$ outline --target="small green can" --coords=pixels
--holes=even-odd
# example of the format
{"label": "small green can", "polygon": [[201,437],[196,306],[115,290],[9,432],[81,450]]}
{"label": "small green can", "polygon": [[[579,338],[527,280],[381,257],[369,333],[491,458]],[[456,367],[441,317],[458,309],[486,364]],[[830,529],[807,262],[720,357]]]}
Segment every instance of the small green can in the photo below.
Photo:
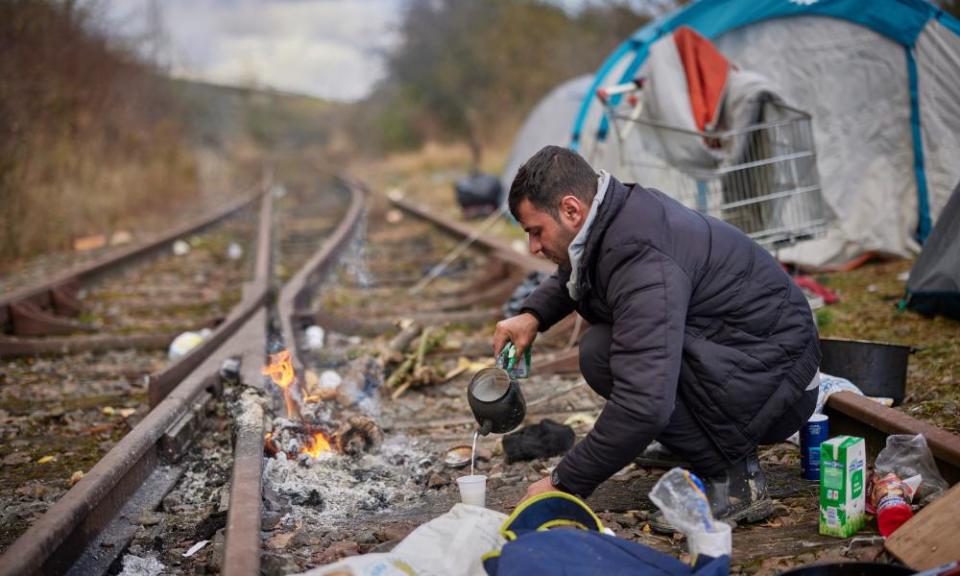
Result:
{"label": "small green can", "polygon": [[502,350],[497,360],[497,366],[505,371],[514,379],[521,379],[529,377],[531,373],[531,352],[532,346],[525,349],[522,355],[522,358],[518,356],[516,348],[512,342],[508,342]]}

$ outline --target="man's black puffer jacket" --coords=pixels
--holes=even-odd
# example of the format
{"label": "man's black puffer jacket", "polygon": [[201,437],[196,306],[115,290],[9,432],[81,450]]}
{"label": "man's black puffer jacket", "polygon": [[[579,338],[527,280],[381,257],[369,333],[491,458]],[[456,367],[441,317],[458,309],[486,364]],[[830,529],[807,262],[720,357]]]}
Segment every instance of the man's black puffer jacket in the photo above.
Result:
{"label": "man's black puffer jacket", "polygon": [[736,228],[687,208],[657,190],[622,184],[613,178],[588,234],[579,274],[580,301],[572,301],[565,286],[570,272],[559,270],[526,299],[522,308],[539,318],[542,332],[576,309],[589,323],[612,325],[611,366],[614,382],[612,393],[592,432],[564,457],[557,470],[565,488],[588,496],[598,485],[631,461],[667,426],[678,393],[731,464],[751,451],[759,437],[797,401],[818,370],[820,355],[817,331],[806,298],[771,255]]}

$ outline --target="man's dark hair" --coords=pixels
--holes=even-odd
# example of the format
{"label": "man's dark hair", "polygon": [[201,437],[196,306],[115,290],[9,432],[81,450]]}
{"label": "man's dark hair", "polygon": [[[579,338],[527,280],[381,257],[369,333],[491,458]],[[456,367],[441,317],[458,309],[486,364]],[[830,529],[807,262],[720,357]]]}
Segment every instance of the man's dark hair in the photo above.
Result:
{"label": "man's dark hair", "polygon": [[550,214],[554,219],[559,219],[559,200],[566,195],[572,195],[589,204],[596,193],[597,175],[588,163],[579,154],[566,148],[551,145],[543,148],[535,154],[522,165],[512,183],[509,194],[509,208],[514,217],[518,218],[518,207],[525,198],[537,209]]}

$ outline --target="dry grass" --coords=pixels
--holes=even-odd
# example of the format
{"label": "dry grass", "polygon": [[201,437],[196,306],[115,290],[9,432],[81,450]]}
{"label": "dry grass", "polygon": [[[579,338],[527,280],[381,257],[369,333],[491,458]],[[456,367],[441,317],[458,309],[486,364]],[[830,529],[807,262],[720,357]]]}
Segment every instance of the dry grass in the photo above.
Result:
{"label": "dry grass", "polygon": [[[374,192],[383,194],[398,190],[406,197],[428,205],[436,212],[455,218],[460,218],[461,212],[456,200],[454,189],[455,181],[469,173],[471,162],[470,149],[464,144],[443,145],[429,142],[420,151],[390,155],[383,159],[356,163],[351,168],[352,173],[366,182]],[[499,175],[508,160],[509,148],[505,145],[495,145],[486,149],[480,168],[484,172]],[[526,240],[522,230],[505,220],[501,220],[490,229],[492,234],[512,240]],[[470,224],[478,227],[483,220],[473,220]]]}
{"label": "dry grass", "polygon": [[913,263],[908,260],[869,264],[855,271],[820,275],[817,279],[841,295],[841,302],[818,311],[821,334],[825,336],[881,341],[921,348],[909,360],[907,395],[903,409],[912,415],[956,433],[960,433],[960,322],[941,317],[926,318],[910,311],[899,311],[897,304],[904,294],[905,282],[896,278],[901,274],[909,271]]}

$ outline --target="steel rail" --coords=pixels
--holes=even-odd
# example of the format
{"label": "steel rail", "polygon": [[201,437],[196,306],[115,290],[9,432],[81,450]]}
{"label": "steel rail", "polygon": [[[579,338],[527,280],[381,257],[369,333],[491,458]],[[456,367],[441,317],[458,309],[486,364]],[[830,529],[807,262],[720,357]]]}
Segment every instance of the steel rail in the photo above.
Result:
{"label": "steel rail", "polygon": [[335,231],[325,239],[324,243],[282,288],[277,302],[279,319],[284,343],[291,352],[295,373],[302,374],[303,365],[298,352],[298,331],[294,329],[294,319],[302,313],[309,313],[310,300],[319,284],[335,268],[339,257],[345,249],[355,233],[365,207],[366,192],[363,184],[341,176],[337,181],[350,193],[350,203],[345,215]]}
{"label": "steel rail", "polygon": [[[254,406],[251,414],[244,415],[237,431],[229,509],[227,523],[223,573],[229,576],[256,576],[260,573],[263,443],[265,430],[264,413]],[[365,207],[365,195],[362,185],[340,177],[339,182],[350,194],[350,203],[345,215],[333,233],[327,237],[319,248],[287,283],[281,289],[277,304],[277,310],[286,347],[291,353],[297,374],[302,374],[303,366],[298,353],[297,339],[293,324],[298,308],[305,308],[318,285],[334,268],[356,231]],[[252,351],[245,355],[244,365],[262,365],[264,346],[259,355]],[[265,267],[261,272],[267,274]]]}
{"label": "steel rail", "polygon": [[0,331],[27,336],[54,334],[63,334],[91,329],[83,324],[65,318],[56,314],[73,315],[79,311],[80,304],[72,295],[76,287],[92,282],[124,267],[155,255],[177,239],[202,231],[252,204],[264,191],[258,186],[255,192],[246,194],[228,204],[214,213],[205,215],[179,227],[112,255],[107,255],[90,263],[73,268],[31,285],[0,296]]}
{"label": "steel rail", "polygon": [[239,305],[235,306],[224,322],[215,329],[210,336],[184,356],[158,374],[149,377],[148,394],[149,404],[151,408],[156,406],[191,372],[201,365],[206,358],[226,342],[228,338],[242,327],[266,301],[269,287],[269,268],[271,260],[272,214],[272,199],[268,191],[261,196],[257,245],[257,251],[253,281],[244,286],[244,293]]}
{"label": "steel rail", "polygon": [[[180,456],[189,445],[203,418],[206,404],[219,389],[218,370],[224,360],[245,349],[247,343],[243,328],[253,323],[240,318],[266,319],[263,315],[253,314],[266,302],[268,285],[264,278],[256,278],[245,287],[243,297],[230,316],[237,321],[224,322],[235,332],[222,331],[224,343],[206,355],[195,368],[187,371],[180,382],[72,488],[6,550],[0,561],[0,575],[84,573],[103,572],[122,550],[135,528],[136,515],[129,521],[127,508],[152,508],[176,482],[182,470],[178,463]],[[259,225],[257,275],[267,268],[262,259],[265,244],[269,256],[270,221],[261,219]],[[261,196],[261,218],[270,214],[270,194]]]}
{"label": "steel rail", "polygon": [[[514,250],[506,241],[488,236],[478,236],[475,241],[476,246],[490,253],[499,259],[518,266],[527,271],[537,271],[551,273],[556,270],[556,265],[547,260]],[[467,224],[437,215],[423,205],[404,198],[390,198],[391,202],[401,210],[426,221],[454,236],[460,238],[469,238],[477,232]]]}
{"label": "steel rail", "polygon": [[887,436],[891,434],[923,434],[941,473],[950,484],[960,482],[960,437],[930,424],[916,419],[901,411],[890,408],[862,396],[849,392],[842,392],[831,395],[828,400],[826,412],[830,419],[830,434],[847,434],[866,438],[867,450],[871,460],[885,445]]}
{"label": "steel rail", "polygon": [[[862,396],[850,393],[840,393],[831,395],[827,403],[827,412],[831,420],[831,433],[849,434],[863,437],[867,440],[868,455],[871,461],[885,444],[886,437],[891,434],[923,434],[942,474],[951,483],[960,481],[960,436],[956,435],[921,421],[903,412],[886,407]],[[455,236],[468,237],[474,233],[469,226],[434,213],[425,207],[405,199],[391,198],[391,202],[400,209],[422,219]],[[476,241],[476,245],[484,248],[495,257],[517,265],[526,270],[544,270],[546,261],[515,252],[503,240],[481,236]],[[579,349],[575,346],[537,361],[535,368],[536,373],[579,373]]]}

